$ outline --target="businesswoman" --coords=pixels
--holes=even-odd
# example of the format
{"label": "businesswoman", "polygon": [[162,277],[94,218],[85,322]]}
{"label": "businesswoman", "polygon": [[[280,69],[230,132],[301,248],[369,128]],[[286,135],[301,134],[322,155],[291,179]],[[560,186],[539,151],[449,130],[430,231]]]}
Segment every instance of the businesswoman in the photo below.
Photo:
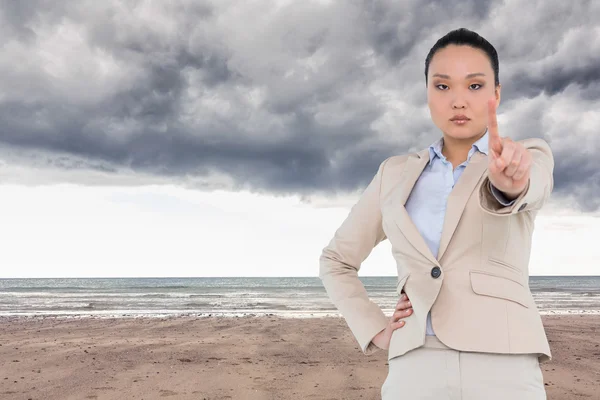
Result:
{"label": "businesswoman", "polygon": [[[330,298],[342,315],[365,355],[388,349],[388,373],[381,390],[383,400],[411,399],[490,400],[538,400],[546,398],[540,363],[551,359],[550,348],[539,313],[530,291],[528,266],[535,216],[553,190],[553,155],[547,143],[537,137],[514,142],[497,124],[496,109],[500,102],[499,66],[497,52],[487,40],[467,29],[457,29],[438,39],[424,62],[428,104],[433,122],[442,131],[439,140],[419,152],[389,157],[380,164],[377,172],[321,254],[319,275]],[[390,319],[371,301],[358,277],[360,265],[376,245],[387,238],[390,242],[398,273],[397,293],[399,300]]]}

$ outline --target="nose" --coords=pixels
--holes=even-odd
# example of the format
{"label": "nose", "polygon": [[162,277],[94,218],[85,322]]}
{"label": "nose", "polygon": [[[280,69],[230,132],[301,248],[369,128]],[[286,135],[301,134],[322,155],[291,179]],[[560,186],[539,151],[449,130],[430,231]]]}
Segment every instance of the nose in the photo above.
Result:
{"label": "nose", "polygon": [[465,108],[466,104],[463,94],[455,93],[452,100],[452,108],[455,109],[460,109]]}
{"label": "nose", "polygon": [[465,108],[465,105],[463,101],[461,100],[454,100],[452,104],[452,108],[455,109],[460,109]]}

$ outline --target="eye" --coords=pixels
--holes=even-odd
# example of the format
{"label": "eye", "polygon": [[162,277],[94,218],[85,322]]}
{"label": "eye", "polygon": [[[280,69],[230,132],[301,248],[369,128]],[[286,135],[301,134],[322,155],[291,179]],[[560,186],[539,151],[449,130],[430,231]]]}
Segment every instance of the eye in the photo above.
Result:
{"label": "eye", "polygon": [[[472,84],[468,87],[475,89],[473,90],[479,90],[483,85],[476,83]],[[434,86],[440,90],[446,90],[448,86],[444,84],[438,84]],[[473,86],[477,86],[477,88],[473,88]],[[441,88],[442,86],[446,88]]]}

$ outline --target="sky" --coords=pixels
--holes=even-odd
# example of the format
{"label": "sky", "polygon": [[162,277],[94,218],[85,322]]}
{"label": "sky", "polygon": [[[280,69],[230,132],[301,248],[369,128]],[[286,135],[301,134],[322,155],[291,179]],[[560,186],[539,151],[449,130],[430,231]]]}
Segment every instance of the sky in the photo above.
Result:
{"label": "sky", "polygon": [[[397,1],[118,1],[114,0],[66,2],[31,0],[27,2],[0,2],[0,197],[0,278],[33,277],[102,277],[319,276],[319,256],[385,157],[424,149],[442,135],[429,116],[424,79],[425,56],[438,38],[461,26],[478,32],[499,51],[502,97],[498,112],[499,134],[518,140],[530,137],[544,138],[555,156],[554,192],[536,219],[530,267],[530,275],[600,275],[600,248],[594,239],[600,234],[600,165],[595,155],[600,148],[600,27],[600,3],[596,1],[563,2],[554,0],[460,1]],[[360,276],[396,275],[389,240],[378,245],[360,267]]]}

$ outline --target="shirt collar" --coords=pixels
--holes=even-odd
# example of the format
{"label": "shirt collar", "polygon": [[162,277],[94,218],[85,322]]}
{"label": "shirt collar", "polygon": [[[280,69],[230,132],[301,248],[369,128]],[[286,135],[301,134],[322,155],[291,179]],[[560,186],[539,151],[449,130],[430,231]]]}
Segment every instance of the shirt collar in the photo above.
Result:
{"label": "shirt collar", "polygon": [[[468,154],[467,160],[469,160],[476,150],[488,156],[489,141],[489,137],[487,128],[485,134],[473,144]],[[429,148],[430,164],[436,156],[443,160],[447,159],[442,154],[443,141],[443,137],[442,137],[430,145]]]}

